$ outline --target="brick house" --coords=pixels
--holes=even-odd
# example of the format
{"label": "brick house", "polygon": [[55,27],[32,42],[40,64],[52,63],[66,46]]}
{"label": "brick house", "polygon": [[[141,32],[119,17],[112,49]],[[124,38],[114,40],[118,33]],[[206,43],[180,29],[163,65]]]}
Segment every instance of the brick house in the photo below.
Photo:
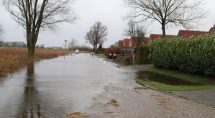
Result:
{"label": "brick house", "polygon": [[184,38],[188,38],[193,36],[197,36],[208,35],[209,33],[210,32],[202,31],[198,31],[184,30],[179,30],[178,36]]}
{"label": "brick house", "polygon": [[151,42],[150,38],[149,37],[145,37],[143,41],[145,45],[146,44],[150,44]]}
{"label": "brick house", "polygon": [[[153,41],[159,39],[160,39],[164,36],[161,34],[150,34],[150,37],[146,37],[144,40],[144,44],[149,44]],[[166,35],[167,38],[176,37],[176,35]]]}
{"label": "brick house", "polygon": [[123,40],[119,40],[118,42],[118,46],[119,48],[123,47]]}
{"label": "brick house", "polygon": [[138,45],[138,39],[136,38],[127,38],[129,39],[119,40],[118,43],[118,47],[123,48],[136,48]]}
{"label": "brick house", "polygon": [[[179,37],[186,38],[194,36],[208,35],[209,33],[210,32],[202,31],[198,31],[184,30],[179,30],[178,35]],[[145,44],[149,44],[154,40],[161,39],[163,35],[161,34],[151,34],[150,36],[145,38],[144,41]],[[175,35],[166,35],[167,38],[178,37]],[[210,31],[212,32],[213,30],[215,33],[215,27],[214,25],[214,30],[212,27]]]}
{"label": "brick house", "polygon": [[135,53],[137,49],[138,44],[139,42],[138,43],[138,38],[136,37],[130,37],[132,38],[128,38],[121,40],[118,41],[118,46],[121,50],[122,54],[128,54]]}
{"label": "brick house", "polygon": [[126,48],[131,47],[131,40],[129,39],[124,39],[123,42],[123,46],[121,47]]}

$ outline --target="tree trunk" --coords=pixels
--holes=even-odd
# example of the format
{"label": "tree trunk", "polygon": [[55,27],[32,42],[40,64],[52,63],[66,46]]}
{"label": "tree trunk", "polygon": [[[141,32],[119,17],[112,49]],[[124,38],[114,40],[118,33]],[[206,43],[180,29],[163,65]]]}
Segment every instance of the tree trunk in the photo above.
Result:
{"label": "tree trunk", "polygon": [[35,59],[34,58],[35,52],[35,48],[36,42],[35,42],[37,39],[36,35],[35,35],[32,33],[27,33],[27,42],[28,54],[28,58],[31,60]]}
{"label": "tree trunk", "polygon": [[95,52],[95,43],[93,46],[93,52]]}
{"label": "tree trunk", "polygon": [[162,32],[163,36],[161,37],[165,38],[166,36],[166,30],[164,22],[162,25]]}
{"label": "tree trunk", "polygon": [[95,52],[97,55],[98,48],[96,44],[95,48]]}
{"label": "tree trunk", "polygon": [[96,53],[97,51],[97,44],[94,44],[93,51],[94,52]]}
{"label": "tree trunk", "polygon": [[34,58],[35,52],[35,47],[29,46],[28,49],[28,57],[30,58]]}

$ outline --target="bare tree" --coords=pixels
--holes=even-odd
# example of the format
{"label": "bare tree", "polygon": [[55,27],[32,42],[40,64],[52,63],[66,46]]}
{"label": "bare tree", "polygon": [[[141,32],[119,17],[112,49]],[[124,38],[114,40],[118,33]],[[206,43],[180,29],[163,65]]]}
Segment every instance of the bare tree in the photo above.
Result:
{"label": "bare tree", "polygon": [[195,22],[199,19],[203,18],[205,14],[202,10],[201,8],[202,2],[198,0],[192,1],[194,0],[125,0],[125,1],[132,10],[130,14],[127,16],[133,21],[137,22],[148,21],[148,20],[153,21],[151,22],[156,21],[161,24],[161,25],[163,36],[166,36],[166,29],[167,25],[171,25],[180,26],[180,25],[186,28],[192,28],[195,26]]}
{"label": "bare tree", "polygon": [[125,30],[124,31],[126,36],[135,37],[136,37],[136,26],[134,22],[129,22],[128,24],[128,28]]}
{"label": "bare tree", "polygon": [[3,0],[3,3],[5,7],[11,15],[16,22],[23,27],[26,31],[26,35],[28,51],[28,56],[33,59],[35,51],[35,47],[37,42],[40,31],[40,29],[54,29],[57,23],[64,22],[69,22],[74,20],[74,16],[71,16],[70,3],[71,0]]}
{"label": "bare tree", "polygon": [[68,48],[69,47],[70,50],[74,50],[74,49],[77,45],[77,40],[73,39],[69,42]]}
{"label": "bare tree", "polygon": [[108,33],[107,31],[107,27],[102,25],[102,23],[100,22],[96,22],[90,29],[89,33],[88,31],[85,37],[86,41],[93,46],[93,51],[96,52],[98,47],[98,45],[102,45],[104,42],[105,40],[106,42],[106,37]]}
{"label": "bare tree", "polygon": [[139,47],[140,43],[141,45],[145,37],[146,31],[146,29],[142,26],[138,24],[133,22],[129,22],[128,24],[128,28],[129,29],[125,30],[125,35],[128,36],[132,37],[134,39],[138,40],[137,47]]}

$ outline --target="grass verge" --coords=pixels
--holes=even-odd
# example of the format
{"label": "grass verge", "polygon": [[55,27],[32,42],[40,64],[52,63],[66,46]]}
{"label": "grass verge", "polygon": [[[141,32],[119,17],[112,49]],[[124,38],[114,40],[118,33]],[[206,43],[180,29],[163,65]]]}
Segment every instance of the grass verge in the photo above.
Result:
{"label": "grass verge", "polygon": [[174,79],[191,82],[194,83],[201,83],[201,85],[174,85],[168,84],[158,81],[153,81],[146,77],[139,75],[138,76],[136,79],[137,82],[144,85],[148,85],[152,87],[156,88],[160,90],[169,91],[183,91],[196,90],[200,90],[215,89],[215,78],[214,80],[209,78],[196,75],[193,75],[176,71],[167,70],[156,68],[153,67],[148,70],[151,73],[153,73],[161,76],[162,79],[169,78]]}

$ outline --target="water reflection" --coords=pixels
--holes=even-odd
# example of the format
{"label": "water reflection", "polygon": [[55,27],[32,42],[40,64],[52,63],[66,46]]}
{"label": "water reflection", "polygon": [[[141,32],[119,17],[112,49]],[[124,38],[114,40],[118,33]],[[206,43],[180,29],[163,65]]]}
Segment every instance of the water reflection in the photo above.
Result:
{"label": "water reflection", "polygon": [[67,114],[74,112],[85,112],[92,103],[93,98],[98,94],[104,91],[104,87],[112,83],[119,83],[119,85],[127,87],[120,82],[133,78],[133,71],[128,70],[119,68],[114,64],[110,62],[104,62],[100,59],[95,57],[93,58],[90,56],[92,55],[82,54],[64,57],[61,57],[53,59],[47,60],[42,61],[34,65],[32,64],[28,65],[27,69],[16,73],[12,76],[5,78],[3,83],[0,86],[0,118],[54,118],[65,118]]}
{"label": "water reflection", "polygon": [[20,118],[41,118],[42,116],[41,110],[41,106],[39,98],[39,91],[37,89],[37,85],[36,87],[35,81],[34,64],[32,63],[27,66],[26,77],[25,83],[24,92],[23,102],[21,106],[20,111],[17,116]]}

